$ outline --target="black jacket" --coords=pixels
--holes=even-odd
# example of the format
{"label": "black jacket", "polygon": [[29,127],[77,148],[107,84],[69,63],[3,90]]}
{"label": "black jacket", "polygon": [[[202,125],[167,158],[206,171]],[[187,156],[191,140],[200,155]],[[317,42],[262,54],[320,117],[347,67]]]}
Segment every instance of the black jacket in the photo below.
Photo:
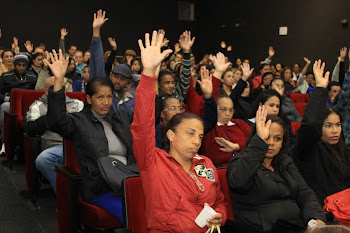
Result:
{"label": "black jacket", "polygon": [[282,155],[274,171],[267,169],[261,165],[268,146],[259,136],[255,135],[252,139],[247,148],[239,154],[234,156],[229,162],[227,170],[227,178],[231,191],[233,206],[236,222],[240,224],[246,225],[260,232],[270,232],[278,220],[289,221],[294,225],[306,228],[307,224],[310,219],[319,219],[325,221],[325,217],[314,193],[307,185],[298,171],[291,158],[287,155]]}
{"label": "black jacket", "polygon": [[330,195],[348,188],[350,188],[350,152],[347,156],[347,162],[343,161],[338,165],[328,152],[330,148],[337,150],[338,145],[331,146],[321,140],[323,122],[324,124],[326,103],[328,98],[328,89],[318,87],[315,88],[305,109],[301,126],[298,130],[298,138],[293,153],[294,160],[300,172],[309,186],[313,189],[322,205],[324,204],[324,199]]}
{"label": "black jacket", "polygon": [[239,119],[245,120],[249,119],[253,112],[253,108],[250,97],[242,97],[241,95],[246,87],[247,87],[247,83],[241,79],[240,79],[235,87],[232,91],[230,95],[230,97],[232,100],[234,104],[235,113],[234,114],[234,118]]}
{"label": "black jacket", "polygon": [[[46,123],[49,129],[59,134],[63,137],[73,141],[75,152],[83,180],[80,184],[80,191],[85,201],[90,201],[92,197],[111,191],[111,189],[102,177],[97,164],[97,159],[101,157],[107,157],[109,153],[108,143],[102,123],[98,121],[91,111],[89,105],[80,112],[66,114],[66,110],[64,89],[54,93],[51,86],[49,91],[48,100],[48,110]],[[112,114],[108,113],[104,119],[111,124],[113,131],[122,142],[126,148],[128,157],[128,164],[136,163],[133,153],[133,149],[132,136],[130,130],[130,126],[132,122],[132,118],[130,114],[125,111],[120,110]]]}
{"label": "black jacket", "polygon": [[34,90],[37,79],[37,78],[33,72],[27,71],[23,75],[19,75],[15,70],[11,70],[2,74],[0,77],[0,103],[3,103],[4,101],[5,96],[11,96],[11,93],[12,89],[16,88],[21,89]]}

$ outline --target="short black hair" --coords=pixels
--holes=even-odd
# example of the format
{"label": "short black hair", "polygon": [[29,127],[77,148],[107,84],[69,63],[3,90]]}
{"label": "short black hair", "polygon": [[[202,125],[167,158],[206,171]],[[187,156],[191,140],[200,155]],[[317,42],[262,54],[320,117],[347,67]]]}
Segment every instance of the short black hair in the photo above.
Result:
{"label": "short black hair", "polygon": [[328,90],[330,91],[333,85],[334,86],[341,86],[339,82],[335,81],[331,81],[331,83],[330,81],[327,87]]}
{"label": "short black hair", "polygon": [[102,86],[106,86],[110,87],[112,92],[114,92],[114,87],[112,82],[109,78],[103,77],[94,77],[93,79],[89,79],[89,80],[86,87],[86,94],[90,96],[91,98],[95,93],[96,95],[97,87]]}

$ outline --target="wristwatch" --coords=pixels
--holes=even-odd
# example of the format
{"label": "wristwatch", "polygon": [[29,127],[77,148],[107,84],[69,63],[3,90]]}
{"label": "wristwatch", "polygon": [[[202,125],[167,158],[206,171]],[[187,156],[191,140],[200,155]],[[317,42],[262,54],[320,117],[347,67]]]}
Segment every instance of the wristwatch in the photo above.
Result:
{"label": "wristwatch", "polygon": [[310,228],[315,228],[317,225],[317,221],[315,219],[311,219],[308,223],[308,226],[312,227]]}

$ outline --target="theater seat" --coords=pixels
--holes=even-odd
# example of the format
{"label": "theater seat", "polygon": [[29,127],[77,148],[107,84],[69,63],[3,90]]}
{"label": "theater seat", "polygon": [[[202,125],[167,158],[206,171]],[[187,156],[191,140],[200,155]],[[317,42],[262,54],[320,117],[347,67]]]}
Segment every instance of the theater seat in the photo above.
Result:
{"label": "theater seat", "polygon": [[301,122],[292,122],[291,125],[292,130],[295,136],[297,137],[299,135],[297,133],[300,126],[301,126]]}
{"label": "theater seat", "polygon": [[303,117],[305,108],[307,104],[308,103],[294,103],[294,105],[301,117]]}
{"label": "theater seat", "polygon": [[82,200],[81,196],[79,195],[78,188],[79,182],[81,178],[80,175],[80,170],[77,161],[72,142],[68,140],[64,140],[64,164],[56,166],[57,175],[56,180],[56,192],[57,214],[58,227],[59,233],[76,233],[79,225],[82,224],[87,228],[102,230],[121,228],[123,225],[118,220],[103,209],[97,206],[92,205]]}
{"label": "theater seat", "polygon": [[308,103],[308,102],[310,98],[308,94],[299,94],[292,93],[288,94],[288,96],[292,101],[294,103]]}
{"label": "theater seat", "polygon": [[228,182],[226,176],[227,169],[219,169],[217,170],[220,181],[220,186],[222,191],[224,195],[225,201],[227,204],[228,209],[227,219],[234,221],[234,215],[232,203],[229,187]]}
{"label": "theater seat", "polygon": [[[35,160],[41,152],[41,136],[31,137],[24,135],[24,141],[23,145],[24,149],[24,157],[25,163],[26,181],[28,190],[33,193],[33,202],[36,202],[36,199],[39,193],[40,187],[39,175],[35,165]],[[23,118],[25,118],[28,110],[31,104],[41,96],[45,93],[41,91],[28,91],[21,93],[23,101],[22,102],[23,106],[22,111],[23,109]],[[80,100],[85,103],[86,101],[86,93],[80,92],[67,92],[66,95],[71,98]],[[33,92],[39,93],[34,95],[35,96],[41,95],[36,99],[32,99]]]}

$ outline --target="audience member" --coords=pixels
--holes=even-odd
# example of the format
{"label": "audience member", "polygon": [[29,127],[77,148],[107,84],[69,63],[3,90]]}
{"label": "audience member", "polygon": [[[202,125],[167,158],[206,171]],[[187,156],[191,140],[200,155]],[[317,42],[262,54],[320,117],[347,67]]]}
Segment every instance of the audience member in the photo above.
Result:
{"label": "audience member", "polygon": [[236,228],[233,232],[288,232],[300,232],[308,227],[308,221],[315,219],[318,225],[324,225],[326,220],[325,216],[315,194],[308,186],[298,171],[289,154],[288,137],[288,132],[285,122],[280,118],[276,116],[268,116],[268,111],[265,106],[260,106],[256,114],[256,122],[242,152],[232,158],[229,162],[227,170],[227,179],[231,190]]}
{"label": "audience member", "polygon": [[[61,49],[58,56],[53,50],[52,64],[45,60],[44,61],[50,68],[55,77],[54,86],[49,89],[48,100],[48,108],[46,124],[50,130],[72,141],[74,146],[82,178],[79,183],[79,189],[83,200],[91,204],[99,206],[117,218],[121,223],[123,218],[122,203],[120,195],[113,193],[111,188],[102,176],[97,163],[97,160],[102,157],[111,157],[117,159],[125,165],[135,163],[132,146],[133,144],[130,128],[132,118],[128,112],[121,110],[113,113],[110,111],[113,99],[113,85],[111,81],[104,77],[99,77],[89,80],[86,91],[88,106],[80,112],[71,113],[67,114],[65,99],[65,91],[63,87],[63,81],[69,58],[64,59]],[[97,13],[97,18],[101,18],[106,13],[99,10]]]}
{"label": "audience member", "polygon": [[328,101],[327,99],[326,105],[328,106],[332,106],[336,105],[338,98],[341,93],[341,88],[340,83],[335,81],[330,81],[327,87],[327,88],[329,92]]}
{"label": "audience member", "polygon": [[[42,151],[35,160],[36,167],[46,179],[50,182],[52,188],[56,193],[56,174],[55,165],[63,163],[63,138],[59,135],[51,131],[47,128],[46,123],[48,104],[48,91],[50,87],[54,85],[55,79],[53,76],[45,80],[45,93],[29,107],[29,109],[26,114],[23,125],[24,131],[29,137],[41,136],[41,147]],[[83,109],[84,105],[82,101],[76,99],[72,99],[65,95],[65,101],[68,113],[79,112]]]}
{"label": "audience member", "polygon": [[324,204],[324,199],[328,196],[343,190],[350,188],[350,151],[345,143],[342,132],[342,119],[340,113],[334,108],[326,105],[327,99],[329,95],[327,88],[329,81],[329,72],[324,73],[325,64],[319,60],[314,63],[313,69],[316,81],[316,87],[305,109],[303,119],[299,128],[297,142],[294,149],[294,158],[300,172],[309,186],[313,189],[317,196],[320,204]]}
{"label": "audience member", "polygon": [[[208,226],[225,224],[227,212],[223,194],[222,194],[216,170],[210,159],[198,155],[197,152],[200,147],[204,132],[203,125],[199,117],[193,114],[185,113],[176,114],[168,123],[166,134],[168,140],[165,151],[155,147],[155,104],[153,100],[157,96],[154,87],[156,81],[155,72],[162,60],[172,52],[168,49],[161,53],[161,46],[164,35],[160,34],[157,41],[157,32],[153,31],[152,40],[149,34],[145,34],[145,47],[140,39],[139,41],[142,63],[144,68],[140,83],[136,91],[136,98],[134,118],[131,128],[134,144],[134,151],[145,195],[146,210],[145,214],[148,228],[152,232],[168,231],[179,232],[206,232],[206,227],[201,229],[194,221],[205,205],[211,206],[217,213],[207,220]],[[190,34],[185,33],[186,40],[190,42]],[[173,190],[169,193],[169,182]],[[183,45],[183,50],[187,49]]]}
{"label": "audience member", "polygon": [[72,88],[73,88],[73,92],[86,92],[87,82],[88,84],[89,78],[89,66],[85,66],[82,70],[82,73],[83,79],[77,80],[73,83]]}

